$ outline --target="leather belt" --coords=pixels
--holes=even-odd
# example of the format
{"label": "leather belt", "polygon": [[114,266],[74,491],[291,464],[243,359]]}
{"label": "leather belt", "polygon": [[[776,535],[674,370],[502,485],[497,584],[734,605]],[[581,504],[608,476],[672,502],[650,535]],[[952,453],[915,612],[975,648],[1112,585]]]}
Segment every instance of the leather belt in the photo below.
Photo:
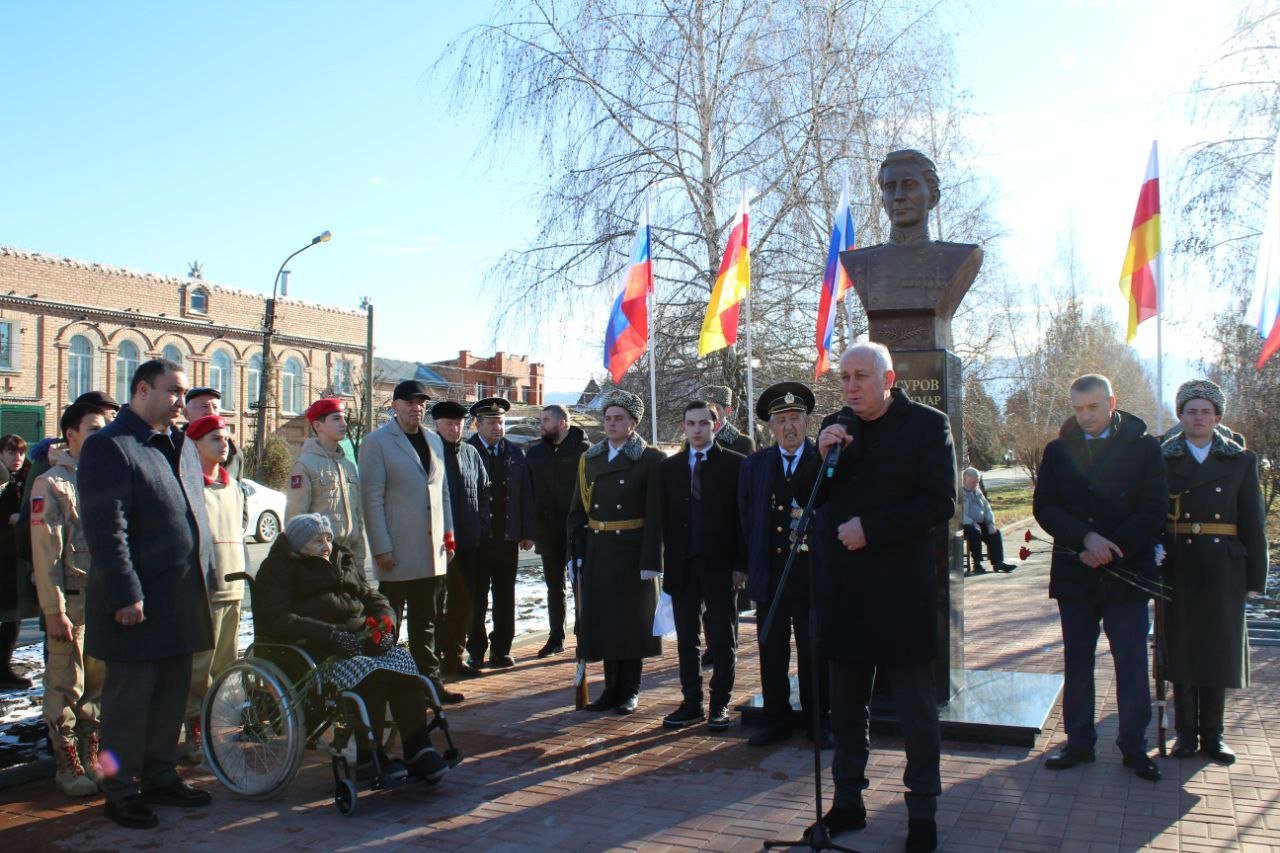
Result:
{"label": "leather belt", "polygon": [[594,519],[588,518],[588,527],[592,530],[598,532],[615,532],[640,529],[644,527],[646,521],[642,518],[636,519],[628,519],[616,521],[598,521]]}
{"label": "leather belt", "polygon": [[1169,524],[1167,530],[1171,533],[1177,535],[1191,534],[1196,535],[1238,536],[1238,524],[1221,523],[1179,522]]}

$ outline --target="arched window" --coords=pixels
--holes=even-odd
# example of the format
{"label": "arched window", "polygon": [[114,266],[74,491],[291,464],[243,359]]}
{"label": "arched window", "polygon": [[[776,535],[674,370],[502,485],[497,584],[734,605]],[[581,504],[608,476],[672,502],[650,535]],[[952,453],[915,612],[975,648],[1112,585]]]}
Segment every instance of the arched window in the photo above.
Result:
{"label": "arched window", "polygon": [[182,351],[174,344],[167,344],[162,351],[162,357],[167,360],[171,361],[180,366],[184,366],[184,359]]}
{"label": "arched window", "polygon": [[[76,335],[71,338],[68,353],[68,401],[73,401],[81,395],[93,389],[94,377],[94,349],[88,338],[82,335]],[[124,399],[129,399],[127,394]]]}
{"label": "arched window", "polygon": [[221,395],[221,409],[225,411],[235,411],[234,395],[233,364],[230,356],[225,350],[219,350],[214,352],[210,360],[209,377],[209,386],[219,391]]}
{"label": "arched window", "polygon": [[296,415],[302,412],[304,408],[304,397],[305,393],[302,364],[298,359],[291,357],[285,361],[282,375],[281,388],[281,407],[284,413]]}
{"label": "arched window", "polygon": [[130,397],[130,381],[140,362],[140,352],[138,346],[130,340],[121,340],[117,351],[116,366],[116,389],[115,394],[117,401],[127,401]]}
{"label": "arched window", "polygon": [[194,313],[208,314],[208,293],[203,287],[196,287],[190,291],[189,298],[189,310]]}
{"label": "arched window", "polygon": [[341,358],[334,361],[333,387],[335,394],[351,396],[354,392],[353,381],[354,366],[350,360]]}
{"label": "arched window", "polygon": [[246,377],[248,408],[254,408],[259,400],[263,360],[261,354],[255,354],[249,359]]}

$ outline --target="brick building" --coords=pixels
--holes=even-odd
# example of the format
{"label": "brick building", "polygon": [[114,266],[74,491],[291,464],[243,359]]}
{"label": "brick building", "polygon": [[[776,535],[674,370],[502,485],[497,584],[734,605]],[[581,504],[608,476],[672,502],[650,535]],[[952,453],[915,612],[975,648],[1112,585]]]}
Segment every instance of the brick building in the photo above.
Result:
{"label": "brick building", "polygon": [[488,358],[478,358],[467,350],[461,350],[457,359],[429,363],[428,366],[447,380],[450,386],[450,396],[457,400],[474,401],[491,396],[502,397],[513,402],[536,406],[543,406],[545,364],[531,363],[528,356],[513,356],[500,351]]}
{"label": "brick building", "polygon": [[[122,402],[128,401],[128,378],[141,361],[165,356],[184,365],[190,384],[219,388],[226,418],[241,444],[253,439],[261,366],[262,326],[266,295],[214,284],[199,278],[183,278],[132,271],[0,246],[0,432],[18,432],[29,439],[57,433],[58,416],[65,405],[87,389],[103,389]],[[365,361],[366,313],[280,297],[276,310],[274,393],[280,402],[279,410],[268,412],[268,429],[298,444],[306,433],[302,413],[313,399],[331,393],[352,398]]]}

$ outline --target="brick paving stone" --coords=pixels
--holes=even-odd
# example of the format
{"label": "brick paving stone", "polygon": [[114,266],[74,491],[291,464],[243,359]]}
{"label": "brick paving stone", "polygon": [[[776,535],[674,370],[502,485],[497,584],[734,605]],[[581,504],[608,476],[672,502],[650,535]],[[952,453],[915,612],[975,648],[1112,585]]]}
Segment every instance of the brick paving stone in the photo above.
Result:
{"label": "brick paving stone", "polygon": [[[798,837],[813,815],[811,754],[803,736],[766,750],[749,748],[741,725],[716,735],[699,726],[677,731],[662,729],[660,719],[680,702],[680,690],[672,643],[663,658],[646,661],[640,711],[630,717],[572,711],[573,653],[538,662],[534,644],[516,649],[517,667],[461,683],[468,700],[448,709],[453,735],[467,757],[440,785],[362,794],[355,817],[343,818],[332,808],[330,771],[322,755],[309,753],[298,777],[280,799],[259,803],[233,799],[201,768],[187,777],[215,795],[214,807],[185,814],[163,809],[160,830],[130,834],[101,818],[101,803],[67,801],[48,780],[0,792],[0,833],[5,849],[116,849],[140,846],[226,851],[367,849],[392,850],[758,850],[765,839]],[[1058,773],[1043,768],[1044,754],[1064,742],[1060,705],[1054,708],[1034,748],[944,742],[938,822],[943,849],[1042,851],[1280,849],[1280,648],[1253,648],[1254,684],[1249,690],[1233,691],[1227,718],[1228,738],[1241,759],[1229,769],[1203,759],[1157,759],[1166,776],[1161,783],[1143,782],[1122,767],[1114,743],[1117,723],[1112,662],[1103,637],[1097,658],[1098,762]],[[1062,668],[1057,609],[1047,597],[1047,556],[1039,552],[1010,575],[983,575],[966,580],[966,662],[969,667],[1057,673]],[[861,850],[900,850],[907,830],[902,778],[905,762],[901,738],[875,737],[868,769],[868,828],[840,838]],[[737,694],[742,699],[760,688],[754,619],[742,621]],[[831,802],[830,752],[822,753],[824,807]],[[590,667],[592,694],[600,689],[599,665]]]}

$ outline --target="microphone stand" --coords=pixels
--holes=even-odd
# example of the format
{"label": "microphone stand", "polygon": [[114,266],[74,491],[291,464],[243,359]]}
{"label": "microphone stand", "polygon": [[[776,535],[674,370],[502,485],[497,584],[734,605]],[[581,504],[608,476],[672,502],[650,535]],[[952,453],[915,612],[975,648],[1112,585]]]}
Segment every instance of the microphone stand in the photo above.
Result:
{"label": "microphone stand", "polygon": [[[805,838],[794,840],[769,840],[764,843],[764,848],[769,849],[806,846],[811,850],[833,850],[858,853],[856,849],[834,844],[827,828],[822,821],[822,789],[820,705],[820,674],[815,672],[811,678],[810,717],[815,803],[815,819],[812,829]],[[760,628],[759,637],[762,645],[771,630],[781,596],[811,522],[815,503],[824,480],[834,476],[835,461],[832,457],[840,450],[838,445],[830,451],[816,477],[806,504],[800,517],[792,527],[790,535],[790,549],[766,616]],[[809,569],[809,629],[810,659],[816,665],[820,659],[820,645],[816,609],[817,593],[814,567],[811,562]]]}

